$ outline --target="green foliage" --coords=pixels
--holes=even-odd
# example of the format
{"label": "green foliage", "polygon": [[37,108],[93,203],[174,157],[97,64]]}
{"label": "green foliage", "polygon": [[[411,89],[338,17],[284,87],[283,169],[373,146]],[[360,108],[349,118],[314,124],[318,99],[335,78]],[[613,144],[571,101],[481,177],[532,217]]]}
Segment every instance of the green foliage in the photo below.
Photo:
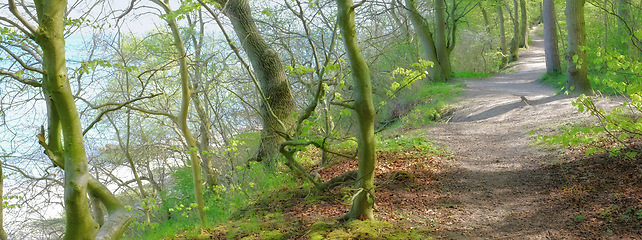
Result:
{"label": "green foliage", "polygon": [[[273,223],[283,220],[278,214],[267,214],[248,212],[243,215],[239,215],[242,209],[246,208],[263,196],[270,195],[272,200],[277,200],[271,189],[282,189],[287,186],[297,186],[301,183],[295,183],[293,179],[289,174],[279,173],[266,169],[262,163],[250,162],[236,168],[230,176],[239,180],[229,185],[222,185],[214,191],[205,193],[205,212],[214,224],[225,222],[241,216],[256,220],[245,223],[241,220],[234,222],[239,225],[227,229],[242,227],[236,235],[242,235],[246,232],[251,232],[255,230],[261,232],[267,228],[263,227],[252,227],[252,224],[267,221],[268,217]],[[133,239],[157,239],[172,236],[178,232],[184,231],[188,236],[196,238],[201,234],[194,202],[191,169],[186,167],[176,169],[172,176],[174,183],[170,190],[164,193],[164,200],[159,207],[150,209],[160,215],[165,215],[172,218],[160,222],[150,227],[140,224],[134,224],[138,229],[131,229],[126,238]],[[271,228],[272,233],[267,233],[256,239],[266,239],[271,236],[278,238],[279,234],[273,231],[280,228]],[[237,136],[237,138],[246,137],[251,138],[253,134]],[[157,203],[150,201],[146,205],[150,206]],[[289,193],[286,191],[274,191],[278,192]],[[287,194],[280,197],[287,198]]]}
{"label": "green foliage", "polygon": [[547,73],[546,73],[537,80],[545,84],[560,90],[564,89],[566,81],[566,75],[564,74],[555,74],[551,75]]}
{"label": "green foliage", "polygon": [[[161,17],[169,20],[170,19],[180,20],[184,19],[186,15],[199,9],[202,7],[200,3],[198,1],[194,0],[183,0],[185,1],[181,1],[181,5],[178,9],[171,12],[170,13],[161,15]],[[212,1],[203,1],[205,2],[209,2],[210,4],[214,4],[218,5],[216,2]]]}
{"label": "green foliage", "polygon": [[[629,140],[636,139],[642,136],[642,121],[639,116],[642,112],[642,62],[628,60],[625,56],[615,52],[607,52],[601,49],[594,53],[599,57],[591,60],[592,65],[601,67],[590,78],[596,85],[595,89],[601,92],[625,96],[625,100],[622,105],[609,111],[599,108],[595,103],[594,98],[583,95],[576,99],[572,104],[577,107],[579,112],[585,113],[595,117],[599,121],[599,125],[573,127],[559,135],[538,137],[541,140],[553,144],[560,144],[564,146],[575,145],[591,145],[586,151],[586,155],[608,151],[613,156],[632,158],[638,155],[639,150],[629,147]],[[607,145],[606,148],[594,144],[605,138],[613,139],[616,143]]]}
{"label": "green foliage", "polygon": [[23,200],[23,197],[21,196],[3,196],[2,199],[2,209],[6,209],[21,208],[21,205],[12,204],[11,201],[14,200],[19,200],[17,201]]}
{"label": "green foliage", "polygon": [[413,128],[444,119],[445,116],[452,112],[452,108],[447,104],[461,94],[464,85],[443,83],[429,83],[406,94],[396,105],[398,109],[392,109],[393,117],[398,117],[403,128]]}

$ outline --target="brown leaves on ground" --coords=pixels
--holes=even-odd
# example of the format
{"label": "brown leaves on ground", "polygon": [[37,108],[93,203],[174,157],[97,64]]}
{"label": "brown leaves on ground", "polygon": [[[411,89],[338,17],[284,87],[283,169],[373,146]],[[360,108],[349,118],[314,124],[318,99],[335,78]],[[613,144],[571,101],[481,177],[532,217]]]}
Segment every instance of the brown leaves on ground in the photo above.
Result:
{"label": "brown leaves on ground", "polygon": [[603,238],[636,239],[642,236],[642,158],[628,159],[617,157],[612,157],[607,153],[587,157],[576,151],[567,154],[566,158],[575,160],[550,166],[559,174],[558,186],[550,194],[551,198],[552,214],[561,220],[563,231],[576,238]]}
{"label": "brown leaves on ground", "polygon": [[[413,226],[417,225],[428,226],[432,224],[431,219],[436,213],[432,210],[436,204],[435,200],[439,198],[435,184],[445,166],[443,162],[449,156],[436,156],[428,154],[414,148],[398,152],[389,152],[377,151],[378,160],[375,174],[376,218],[382,221],[403,223],[404,226]],[[345,184],[327,190],[323,192],[317,192],[313,189],[293,195],[286,201],[271,203],[270,208],[282,210],[285,218],[294,221],[302,222],[308,227],[317,221],[338,219],[350,209],[350,200],[355,191],[352,183],[343,183]],[[319,171],[320,177],[326,181],[349,171],[357,169],[357,160],[342,158],[332,165]]]}

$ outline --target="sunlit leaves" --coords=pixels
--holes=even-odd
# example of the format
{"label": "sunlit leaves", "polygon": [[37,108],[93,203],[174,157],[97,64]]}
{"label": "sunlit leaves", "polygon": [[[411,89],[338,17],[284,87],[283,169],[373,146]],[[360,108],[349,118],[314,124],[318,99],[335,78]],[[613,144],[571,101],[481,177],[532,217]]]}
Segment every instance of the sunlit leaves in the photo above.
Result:
{"label": "sunlit leaves", "polygon": [[410,87],[412,83],[424,77],[428,76],[427,69],[435,64],[432,62],[423,60],[419,60],[419,62],[412,64],[410,68],[407,69],[399,67],[392,72],[391,79],[396,80],[399,76],[404,77],[399,81],[394,81],[391,83],[390,90],[386,93],[390,96],[394,96],[399,89],[405,87]]}
{"label": "sunlit leaves", "polygon": [[[193,0],[185,0],[181,2],[181,6],[178,9],[166,14],[162,15],[161,17],[169,20],[170,19],[181,20],[185,18],[185,15],[193,12],[201,8],[201,4],[197,1]],[[209,3],[218,5],[218,4],[212,1],[204,1]]]}

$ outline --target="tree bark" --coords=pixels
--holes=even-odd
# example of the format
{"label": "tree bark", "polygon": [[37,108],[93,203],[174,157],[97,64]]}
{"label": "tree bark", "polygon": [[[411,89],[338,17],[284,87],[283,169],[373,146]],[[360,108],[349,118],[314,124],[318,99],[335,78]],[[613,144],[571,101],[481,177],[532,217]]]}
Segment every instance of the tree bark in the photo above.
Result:
{"label": "tree bark", "polygon": [[513,37],[510,44],[510,61],[512,62],[517,61],[519,60],[519,56],[518,54],[520,38],[519,23],[519,6],[517,0],[513,0],[513,12],[512,16],[513,26]]}
{"label": "tree bark", "polygon": [[445,81],[445,74],[443,69],[438,58],[435,42],[432,37],[432,33],[430,30],[428,25],[417,11],[415,0],[406,0],[406,8],[409,14],[409,17],[412,24],[423,47],[423,53],[425,60],[433,62],[433,66],[428,69],[429,77],[434,81]]}
{"label": "tree bark", "polygon": [[4,185],[3,184],[3,177],[4,177],[2,169],[3,168],[2,163],[0,160],[0,240],[7,240],[7,238],[6,234],[4,230],[3,219],[3,205],[4,207],[3,189]]}
{"label": "tree bark", "polygon": [[[65,176],[64,196],[66,225],[64,239],[118,239],[132,220],[129,214],[111,192],[89,175],[81,123],[68,80],[65,56],[64,24],[67,0],[36,0],[34,3],[38,20],[37,28],[22,20],[26,28],[30,30],[33,38],[40,47],[43,55],[42,60],[43,73],[42,80],[42,90],[47,105],[48,129],[48,141],[42,133],[38,135],[39,141],[52,161],[64,170]],[[98,197],[109,211],[109,216],[104,226],[100,226],[91,215],[88,198],[88,193]],[[9,0],[10,10],[17,19],[25,19],[17,10],[15,3]],[[99,186],[103,187],[99,195],[95,195]]]}
{"label": "tree bark", "polygon": [[590,82],[587,77],[588,73],[588,69],[586,49],[583,49],[586,45],[585,21],[584,16],[584,10],[585,0],[567,0],[566,5],[566,10],[568,49],[566,56],[567,66],[567,75],[566,90],[570,95],[589,94],[593,94],[593,90]]}
{"label": "tree bark", "polygon": [[[65,172],[65,188],[64,197],[66,220],[65,239],[95,239],[99,226],[91,215],[87,198],[87,185],[89,177],[87,159],[85,150],[81,124],[67,76],[64,43],[64,20],[67,0],[35,0],[35,4],[39,23],[38,31],[34,33],[35,40],[42,49],[43,55],[43,68],[45,72],[43,79],[43,89],[53,112],[49,113],[52,121],[56,122],[50,131],[62,131],[64,147],[57,144],[55,151],[61,152],[64,160]],[[59,133],[49,137],[60,137]],[[54,143],[60,141],[54,139]]]}
{"label": "tree bark", "polygon": [[257,160],[264,161],[269,165],[274,164],[274,160],[279,152],[279,145],[287,140],[278,133],[291,135],[292,129],[295,122],[294,115],[294,103],[285,69],[277,52],[269,46],[263,38],[254,21],[248,0],[217,0],[223,7],[224,12],[230,19],[234,29],[251,63],[254,72],[260,84],[260,89],[265,95],[266,101],[262,101],[262,105],[261,109],[263,128],[261,135],[261,141],[257,156]]}
{"label": "tree bark", "polygon": [[505,24],[505,22],[503,12],[503,5],[501,0],[497,0],[497,8],[499,21],[500,35],[500,48],[502,56],[501,57],[501,62],[500,69],[501,69],[507,66],[509,59],[509,53],[506,41]]}
{"label": "tree bark", "polygon": [[368,66],[361,53],[358,42],[354,18],[355,14],[354,4],[352,0],[336,0],[338,9],[338,21],[343,38],[349,62],[351,66],[355,89],[353,110],[356,114],[358,126],[357,136],[358,148],[358,176],[357,187],[359,190],[353,198],[351,210],[342,219],[374,219],[373,211],[374,207],[374,175],[376,160],[376,155],[374,147],[374,118],[375,114],[374,107],[372,100],[372,83]]}
{"label": "tree bark", "polygon": [[556,17],[556,13],[554,4],[554,0],[543,0],[542,12],[543,22],[543,26],[545,49],[545,54],[546,66],[548,74],[556,74],[561,72],[560,57],[559,52],[557,30],[556,24],[557,22]]}
{"label": "tree bark", "polygon": [[520,0],[520,8],[521,12],[520,19],[520,42],[519,47],[522,48],[528,48],[528,29],[527,12],[526,1],[524,0]]}
{"label": "tree bark", "polygon": [[[437,58],[442,68],[444,76],[444,80],[449,80],[452,76],[452,70],[450,58],[450,53],[446,35],[446,27],[445,0],[434,0],[433,8],[435,12],[435,36],[436,40],[435,43],[435,47],[437,54]],[[451,31],[455,31],[454,29]]]}
{"label": "tree bark", "polygon": [[486,9],[484,8],[482,4],[479,4],[479,7],[481,10],[482,15],[484,20],[485,28],[486,33],[490,34],[491,28],[490,22],[488,16]]}

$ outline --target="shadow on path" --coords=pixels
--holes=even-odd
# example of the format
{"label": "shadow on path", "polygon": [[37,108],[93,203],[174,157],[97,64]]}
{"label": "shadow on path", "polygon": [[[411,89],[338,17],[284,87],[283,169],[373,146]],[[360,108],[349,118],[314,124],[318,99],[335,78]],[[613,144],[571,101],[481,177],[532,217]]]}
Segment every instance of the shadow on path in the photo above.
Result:
{"label": "shadow on path", "polygon": [[471,122],[476,121],[483,120],[495,117],[505,114],[515,109],[530,106],[535,106],[550,103],[559,100],[568,98],[568,96],[559,94],[535,100],[529,100],[524,96],[514,97],[518,100],[502,105],[496,106],[482,112],[469,116],[463,118],[453,119],[452,122]]}

